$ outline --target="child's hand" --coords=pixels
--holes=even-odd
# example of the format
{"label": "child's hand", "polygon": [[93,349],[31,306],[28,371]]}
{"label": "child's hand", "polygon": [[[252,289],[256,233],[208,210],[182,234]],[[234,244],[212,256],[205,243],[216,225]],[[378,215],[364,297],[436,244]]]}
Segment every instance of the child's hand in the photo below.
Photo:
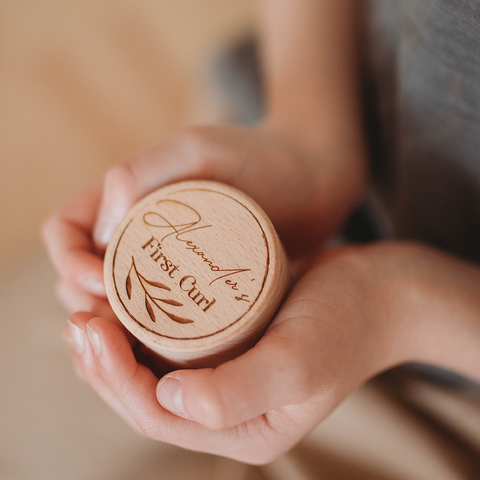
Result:
{"label": "child's hand", "polygon": [[[205,127],[191,128],[178,134],[165,144],[127,163],[110,170],[102,181],[82,193],[59,209],[44,224],[43,235],[51,258],[61,278],[61,283],[57,290],[61,299],[72,310],[92,310],[101,315],[109,305],[90,296],[104,297],[102,252],[117,225],[135,202],[151,191],[170,182],[189,178],[218,180],[237,187],[257,201],[271,219],[290,252],[304,251],[334,232],[344,220],[359,198],[365,180],[361,152],[349,151],[340,141],[316,148],[307,148],[294,138],[266,126],[253,129],[234,127]],[[342,175],[342,171],[348,171],[349,175]]]}

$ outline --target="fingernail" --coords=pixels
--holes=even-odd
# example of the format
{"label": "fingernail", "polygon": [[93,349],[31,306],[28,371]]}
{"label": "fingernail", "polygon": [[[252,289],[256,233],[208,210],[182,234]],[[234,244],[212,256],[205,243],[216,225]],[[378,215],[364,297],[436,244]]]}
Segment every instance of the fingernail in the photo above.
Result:
{"label": "fingernail", "polygon": [[83,330],[78,327],[74,325],[69,319],[68,324],[69,322],[72,343],[76,352],[80,354],[84,351],[85,345],[85,336]]}
{"label": "fingernail", "polygon": [[109,242],[112,236],[114,231],[113,227],[106,224],[107,225],[102,225],[98,230],[98,232],[96,236],[97,238],[97,242],[102,245],[106,246]]}
{"label": "fingernail", "polygon": [[187,415],[184,409],[181,383],[176,379],[172,377],[166,377],[159,382],[157,389],[157,398],[161,405],[172,413],[179,416],[186,417]]}
{"label": "fingernail", "polygon": [[102,296],[106,295],[105,287],[102,281],[97,278],[97,277],[90,276],[82,279],[81,282],[84,288],[95,295],[99,295]]}
{"label": "fingernail", "polygon": [[93,349],[95,354],[99,355],[101,348],[101,341],[99,336],[97,332],[91,327],[87,324],[87,332],[89,340],[90,343]]}

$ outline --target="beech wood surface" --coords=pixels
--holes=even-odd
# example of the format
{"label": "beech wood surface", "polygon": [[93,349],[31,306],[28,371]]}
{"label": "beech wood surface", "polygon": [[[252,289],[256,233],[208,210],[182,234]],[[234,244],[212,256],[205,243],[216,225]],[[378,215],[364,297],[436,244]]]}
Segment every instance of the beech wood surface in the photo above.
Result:
{"label": "beech wood surface", "polygon": [[164,187],[154,192],[135,205],[117,228],[108,246],[105,258],[105,282],[108,298],[115,313],[130,332],[149,348],[177,366],[192,367],[215,366],[242,353],[255,344],[276,312],[290,284],[290,276],[285,253],[269,219],[255,202],[240,191],[223,184],[207,181],[186,181]]}

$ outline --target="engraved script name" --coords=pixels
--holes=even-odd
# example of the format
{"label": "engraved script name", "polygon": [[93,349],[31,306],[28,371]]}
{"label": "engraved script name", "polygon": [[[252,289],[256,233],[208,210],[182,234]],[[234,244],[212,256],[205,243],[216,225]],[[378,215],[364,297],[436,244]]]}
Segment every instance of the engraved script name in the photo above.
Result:
{"label": "engraved script name", "polygon": [[[175,278],[174,273],[175,272],[180,270],[180,265],[175,265],[161,252],[162,246],[160,242],[152,236],[141,248],[148,251],[150,257],[164,272],[168,273],[169,277],[173,279]],[[189,298],[198,306],[202,308],[201,306],[204,301],[208,304],[202,309],[205,313],[217,300],[208,300],[202,292],[197,288],[197,279],[191,275],[185,275],[180,281],[179,285],[181,290],[188,293]],[[185,289],[183,284],[186,280],[190,280],[191,284],[190,288]],[[164,261],[159,263],[159,259]]]}
{"label": "engraved script name", "polygon": [[[208,284],[210,285],[218,280],[252,270],[245,268],[222,268],[212,259],[206,254],[204,249],[192,240],[188,238],[186,234],[212,227],[212,225],[199,225],[202,220],[200,213],[189,205],[175,200],[167,199],[158,201],[156,204],[165,207],[161,214],[157,212],[148,212],[144,214],[143,219],[145,223],[149,226],[161,229],[166,233],[159,241],[160,245],[167,238],[172,236],[176,240],[185,244],[185,249],[190,251],[197,256],[207,265],[211,272],[216,272],[220,273]],[[184,215],[191,220],[184,223],[179,223],[170,217],[179,207]],[[236,284],[226,283],[231,286],[234,285],[236,288]]]}

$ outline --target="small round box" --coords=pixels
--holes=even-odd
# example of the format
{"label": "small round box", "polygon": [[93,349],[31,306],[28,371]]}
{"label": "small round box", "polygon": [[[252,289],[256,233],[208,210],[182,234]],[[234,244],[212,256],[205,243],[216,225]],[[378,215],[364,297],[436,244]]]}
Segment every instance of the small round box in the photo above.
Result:
{"label": "small round box", "polygon": [[106,250],[104,275],[108,299],[115,313],[128,330],[149,348],[176,366],[187,367],[216,366],[242,353],[255,344],[276,312],[290,284],[290,276],[285,253],[270,221],[257,204],[242,192],[223,184],[207,181],[187,181],[166,186],[150,194],[134,206],[117,228]]}

